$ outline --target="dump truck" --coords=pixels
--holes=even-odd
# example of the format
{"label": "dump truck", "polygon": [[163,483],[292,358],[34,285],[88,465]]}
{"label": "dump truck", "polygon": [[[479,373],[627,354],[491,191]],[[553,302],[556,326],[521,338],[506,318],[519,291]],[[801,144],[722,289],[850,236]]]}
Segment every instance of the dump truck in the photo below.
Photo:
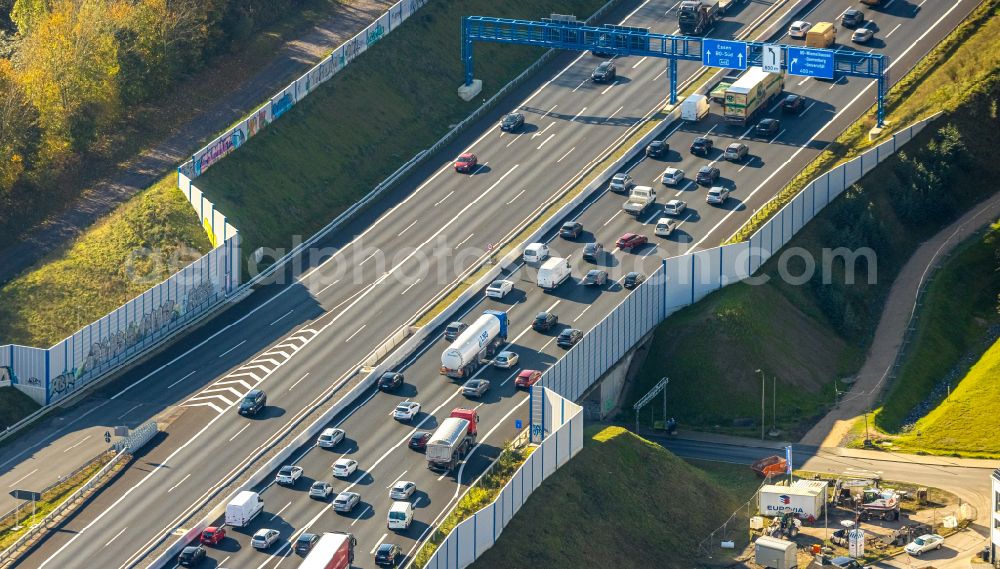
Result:
{"label": "dump truck", "polygon": [[721,17],[723,11],[719,0],[684,0],[678,9],[678,24],[682,35],[692,35],[696,36],[705,34]]}
{"label": "dump truck", "polygon": [[726,90],[724,108],[725,120],[729,123],[744,126],[753,120],[761,113],[766,111],[769,104],[780,95],[784,87],[784,76],[780,73],[771,73],[763,71],[761,67],[752,67]]}
{"label": "dump truck", "polygon": [[506,341],[507,337],[508,321],[506,312],[493,310],[487,310],[470,326],[464,330],[442,354],[441,361],[440,373],[452,378],[459,379],[471,377],[480,365],[492,358],[498,350]]}
{"label": "dump truck", "polygon": [[426,457],[429,469],[450,472],[468,452],[471,448],[475,440],[475,435],[470,434],[470,420],[456,417],[450,417],[443,420],[441,424],[428,441],[426,447]]}
{"label": "dump truck", "polygon": [[751,469],[760,476],[765,478],[780,475],[786,473],[787,469],[787,462],[785,458],[777,455],[773,455],[757,461],[751,465]]}
{"label": "dump truck", "polygon": [[656,194],[654,188],[647,186],[636,186],[630,193],[629,197],[623,204],[622,209],[627,213],[634,216],[640,216],[651,206],[655,204]]}

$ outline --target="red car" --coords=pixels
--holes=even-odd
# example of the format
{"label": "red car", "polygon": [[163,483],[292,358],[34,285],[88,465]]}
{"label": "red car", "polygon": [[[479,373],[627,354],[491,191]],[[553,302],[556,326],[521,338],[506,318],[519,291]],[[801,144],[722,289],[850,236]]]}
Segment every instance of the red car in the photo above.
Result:
{"label": "red car", "polygon": [[472,153],[462,153],[457,159],[454,164],[455,172],[466,173],[471,172],[476,166],[478,162],[477,156]]}
{"label": "red car", "polygon": [[221,541],[225,539],[226,535],[225,529],[222,527],[209,526],[201,532],[200,543],[208,545],[218,545]]}
{"label": "red car", "polygon": [[537,370],[527,370],[527,369],[520,372],[515,380],[515,388],[527,388],[538,382],[541,378],[542,372]]}
{"label": "red car", "polygon": [[630,249],[647,244],[648,238],[644,235],[632,233],[626,233],[616,241],[616,245],[618,248],[623,250]]}

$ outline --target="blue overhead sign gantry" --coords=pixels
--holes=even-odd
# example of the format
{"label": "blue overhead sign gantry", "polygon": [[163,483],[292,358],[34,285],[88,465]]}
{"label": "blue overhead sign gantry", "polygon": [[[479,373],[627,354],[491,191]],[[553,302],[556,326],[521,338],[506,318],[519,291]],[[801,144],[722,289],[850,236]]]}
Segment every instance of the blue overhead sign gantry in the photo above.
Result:
{"label": "blue overhead sign gantry", "polygon": [[548,48],[605,53],[621,56],[641,56],[667,59],[670,76],[670,103],[677,103],[677,61],[697,61],[707,66],[740,69],[762,65],[766,45],[773,58],[775,45],[786,53],[781,65],[789,74],[831,79],[841,76],[861,77],[877,81],[877,124],[882,127],[884,120],[884,100],[888,87],[889,59],[886,55],[844,50],[811,49],[749,41],[728,41],[705,38],[656,34],[642,28],[615,26],[589,26],[570,17],[540,21],[519,20],[467,15],[462,22],[462,57],[465,69],[465,85],[473,83],[473,42],[479,41],[528,45]]}

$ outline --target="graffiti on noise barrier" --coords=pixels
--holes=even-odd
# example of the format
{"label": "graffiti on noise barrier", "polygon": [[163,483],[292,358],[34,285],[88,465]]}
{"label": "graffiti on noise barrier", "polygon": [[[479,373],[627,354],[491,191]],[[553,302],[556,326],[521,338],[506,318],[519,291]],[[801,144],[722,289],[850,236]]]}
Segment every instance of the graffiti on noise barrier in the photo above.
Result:
{"label": "graffiti on noise barrier", "polygon": [[381,39],[385,34],[385,30],[380,22],[376,22],[373,28],[367,32],[366,37],[366,41],[367,47],[371,47],[375,43]]}
{"label": "graffiti on noise barrier", "polygon": [[[12,369],[8,366],[0,366],[0,387],[8,387],[17,385],[21,383]],[[34,387],[41,387],[41,379],[34,377],[29,377],[23,384]]]}
{"label": "graffiti on noise barrier", "polygon": [[213,164],[220,159],[242,145],[246,138],[247,138],[241,127],[236,127],[228,136],[224,136],[219,139],[212,145],[206,148],[201,155],[193,157],[193,166],[195,177],[199,176]]}

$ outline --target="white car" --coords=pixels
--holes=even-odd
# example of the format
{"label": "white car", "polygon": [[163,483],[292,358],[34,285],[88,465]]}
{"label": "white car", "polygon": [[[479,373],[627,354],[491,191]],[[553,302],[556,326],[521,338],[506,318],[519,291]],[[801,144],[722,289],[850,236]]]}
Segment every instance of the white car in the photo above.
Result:
{"label": "white car", "polygon": [[401,421],[408,422],[412,420],[420,411],[420,404],[412,401],[404,401],[397,406],[394,411],[393,414],[394,419]]}
{"label": "white car", "polygon": [[664,171],[660,182],[668,186],[676,186],[684,179],[685,175],[684,171],[678,168],[670,167]]}
{"label": "white car", "polygon": [[677,220],[663,217],[658,220],[654,230],[655,235],[663,237],[668,237],[677,226],[678,224]]}
{"label": "white car", "polygon": [[333,477],[346,478],[353,474],[358,469],[358,463],[356,460],[345,458],[341,458],[336,461],[333,466]]}
{"label": "white car", "polygon": [[804,39],[811,28],[812,24],[806,21],[795,21],[789,26],[788,33],[791,38],[798,39]]}
{"label": "white car", "polygon": [[315,481],[310,487],[308,494],[311,498],[327,499],[332,492],[333,487],[329,482],[323,481]]}
{"label": "white car", "polygon": [[345,491],[338,494],[334,500],[332,506],[334,511],[341,513],[350,513],[356,505],[360,503],[360,493]]}
{"label": "white car", "polygon": [[937,534],[926,534],[916,538],[908,544],[904,548],[907,553],[914,556],[918,556],[924,552],[936,549],[940,549],[943,545],[945,538]]}
{"label": "white car", "polygon": [[416,490],[416,483],[409,481],[398,481],[391,489],[389,495],[390,499],[404,501],[409,499]]}
{"label": "white car", "polygon": [[273,545],[279,539],[280,535],[279,530],[264,528],[257,531],[253,536],[251,540],[251,546],[256,549],[262,550],[267,549]]}
{"label": "white car", "polygon": [[303,475],[303,469],[298,466],[287,465],[282,467],[276,475],[275,482],[282,485],[294,485],[298,479]]}
{"label": "white car", "polygon": [[337,428],[326,428],[319,436],[317,442],[318,446],[325,448],[330,448],[335,446],[344,440],[346,434],[344,430]]}
{"label": "white car", "polygon": [[502,369],[509,369],[516,366],[519,361],[519,356],[516,352],[508,351],[502,351],[493,359],[493,366]]}
{"label": "white car", "polygon": [[511,292],[514,286],[514,282],[507,280],[495,280],[486,288],[485,293],[486,297],[492,298],[501,299],[507,294]]}
{"label": "white car", "polygon": [[728,188],[717,186],[710,188],[705,201],[709,204],[721,205],[726,201],[729,196],[730,192]]}
{"label": "white car", "polygon": [[862,27],[855,30],[852,35],[851,40],[852,42],[862,44],[866,43],[873,38],[874,32],[871,28],[866,27]]}
{"label": "white car", "polygon": [[686,202],[678,199],[672,199],[667,202],[664,206],[663,210],[665,215],[679,215],[684,212],[687,206]]}

